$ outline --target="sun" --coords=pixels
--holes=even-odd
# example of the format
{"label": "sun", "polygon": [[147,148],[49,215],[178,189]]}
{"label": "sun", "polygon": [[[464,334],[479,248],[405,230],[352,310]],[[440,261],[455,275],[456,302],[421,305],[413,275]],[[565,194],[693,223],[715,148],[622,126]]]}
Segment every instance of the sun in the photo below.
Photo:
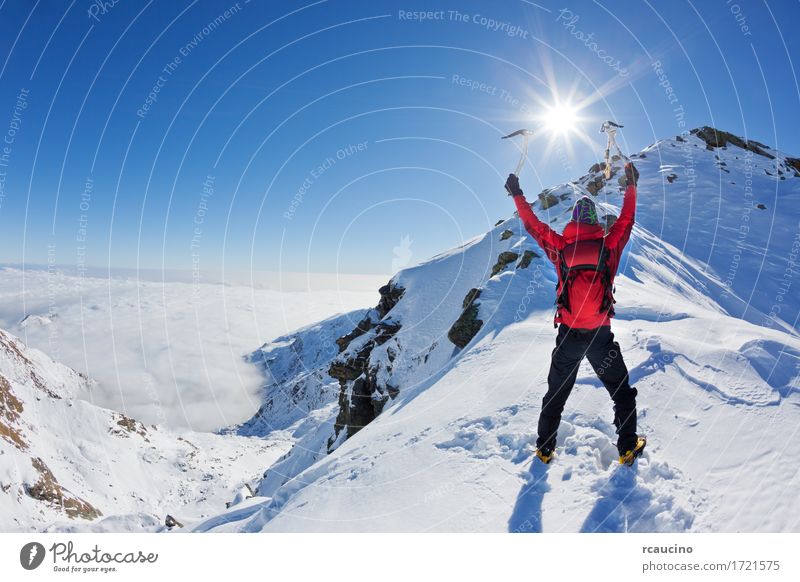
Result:
{"label": "sun", "polygon": [[577,108],[568,103],[558,103],[546,109],[543,120],[545,126],[550,132],[561,134],[567,134],[576,131],[579,120]]}

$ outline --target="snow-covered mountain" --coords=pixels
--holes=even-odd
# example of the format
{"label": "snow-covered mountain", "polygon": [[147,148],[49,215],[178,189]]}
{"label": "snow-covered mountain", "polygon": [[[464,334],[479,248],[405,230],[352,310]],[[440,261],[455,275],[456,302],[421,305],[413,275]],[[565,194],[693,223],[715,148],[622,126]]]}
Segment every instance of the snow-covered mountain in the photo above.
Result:
{"label": "snow-covered mountain", "polygon": [[[799,473],[800,450],[794,444],[800,424],[800,339],[797,332],[800,295],[792,292],[800,241],[800,161],[761,144],[708,128],[655,143],[633,157],[640,172],[637,222],[616,283],[617,317],[612,325],[639,393],[639,430],[649,437],[648,451],[633,469],[617,467],[611,401],[587,364],[581,371],[563,419],[556,462],[547,467],[531,463],[537,418],[555,336],[552,323],[555,271],[515,217],[500,221],[491,231],[422,264],[399,272],[381,291],[381,302],[373,309],[335,317],[267,344],[251,356],[268,373],[264,405],[255,418],[235,430],[243,435],[271,435],[273,430],[289,431],[296,442],[256,483],[257,496],[190,526],[195,531],[625,531],[787,531],[800,529]],[[589,192],[611,223],[622,201],[621,161],[616,159],[612,179],[605,183],[598,164],[577,181],[527,195],[538,215],[560,231],[569,218],[573,201]]]}
{"label": "snow-covered mountain", "polygon": [[[217,434],[159,428],[93,404],[96,383],[0,330],[0,531],[35,530],[160,531],[168,513],[194,531],[797,531],[800,502],[793,493],[800,483],[800,452],[794,444],[800,425],[800,341],[797,330],[800,296],[792,291],[800,242],[800,161],[760,144],[705,127],[658,143],[633,156],[640,173],[637,222],[617,279],[617,316],[613,325],[639,395],[639,427],[649,438],[648,450],[633,469],[617,467],[611,403],[588,365],[582,369],[564,415],[557,459],[549,467],[531,463],[538,414],[555,336],[552,324],[555,272],[515,216],[498,222],[489,232],[394,276],[380,291],[379,305],[338,315],[269,342],[251,354],[248,360],[265,374],[261,408],[250,421]],[[527,195],[538,215],[560,230],[569,218],[575,198],[593,194],[607,223],[612,223],[621,203],[621,161],[616,159],[612,179],[605,183],[598,164],[576,181]],[[54,323],[31,317],[19,324],[26,334]]]}
{"label": "snow-covered mountain", "polygon": [[201,518],[235,498],[246,482],[256,477],[262,464],[270,464],[290,447],[290,438],[275,430],[267,440],[187,431],[178,432],[146,425],[125,415],[92,405],[93,381],[24,344],[6,332],[0,330],[0,531],[60,530],[134,531],[163,529],[167,514],[180,520]]}

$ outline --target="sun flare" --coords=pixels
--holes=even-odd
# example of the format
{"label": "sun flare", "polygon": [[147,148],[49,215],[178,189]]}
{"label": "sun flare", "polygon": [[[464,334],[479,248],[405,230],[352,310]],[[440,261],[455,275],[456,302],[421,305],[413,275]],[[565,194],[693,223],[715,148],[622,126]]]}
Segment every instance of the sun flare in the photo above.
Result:
{"label": "sun flare", "polygon": [[554,133],[565,134],[575,131],[579,120],[576,108],[568,103],[562,103],[551,106],[547,109],[543,119],[545,127]]}

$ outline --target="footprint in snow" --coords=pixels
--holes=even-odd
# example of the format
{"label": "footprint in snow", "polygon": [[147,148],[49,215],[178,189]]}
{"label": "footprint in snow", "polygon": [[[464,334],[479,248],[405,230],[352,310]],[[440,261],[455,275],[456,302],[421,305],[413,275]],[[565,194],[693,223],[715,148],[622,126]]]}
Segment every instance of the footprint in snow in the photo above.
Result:
{"label": "footprint in snow", "polygon": [[665,463],[651,463],[644,455],[632,467],[618,466],[601,476],[591,487],[598,496],[582,527],[580,532],[684,532],[690,530],[695,517],[693,511],[684,507],[684,502],[689,501],[690,493],[682,483],[681,475]]}

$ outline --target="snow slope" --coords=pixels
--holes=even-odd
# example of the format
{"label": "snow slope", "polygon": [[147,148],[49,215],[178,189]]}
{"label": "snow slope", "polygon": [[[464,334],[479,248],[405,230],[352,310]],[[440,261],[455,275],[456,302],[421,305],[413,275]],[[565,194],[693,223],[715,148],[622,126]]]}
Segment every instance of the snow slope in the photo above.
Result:
{"label": "snow slope", "polygon": [[0,330],[0,531],[126,531],[161,530],[167,513],[180,520],[197,519],[225,507],[244,483],[257,477],[257,467],[274,462],[291,446],[291,438],[278,430],[265,439],[170,430],[144,424],[122,414],[93,405],[88,400],[97,383],[29,347],[6,332]]}
{"label": "snow slope", "polygon": [[[706,128],[654,144],[634,157],[641,174],[636,225],[617,280],[617,317],[612,327],[621,345],[634,384],[639,390],[639,427],[649,438],[648,450],[633,469],[617,467],[611,402],[586,363],[564,414],[556,462],[546,467],[531,463],[537,418],[555,335],[551,322],[555,273],[515,216],[458,248],[397,274],[381,292],[382,300],[337,342],[337,350],[320,349],[321,338],[339,334],[341,319],[321,323],[315,332],[283,337],[261,362],[280,372],[271,392],[301,394],[300,405],[309,411],[293,449],[266,470],[255,498],[190,526],[193,531],[791,531],[800,529],[800,501],[796,496],[800,452],[794,444],[800,425],[800,342],[796,327],[800,297],[790,289],[796,272],[800,162],[766,147]],[[598,166],[577,181],[543,191],[533,209],[560,231],[576,198],[592,190],[603,213],[613,217],[621,205],[620,162],[610,182],[602,182]],[[339,384],[338,400],[319,396]],[[319,392],[307,391],[309,374]],[[300,341],[301,350],[281,349]]]}

